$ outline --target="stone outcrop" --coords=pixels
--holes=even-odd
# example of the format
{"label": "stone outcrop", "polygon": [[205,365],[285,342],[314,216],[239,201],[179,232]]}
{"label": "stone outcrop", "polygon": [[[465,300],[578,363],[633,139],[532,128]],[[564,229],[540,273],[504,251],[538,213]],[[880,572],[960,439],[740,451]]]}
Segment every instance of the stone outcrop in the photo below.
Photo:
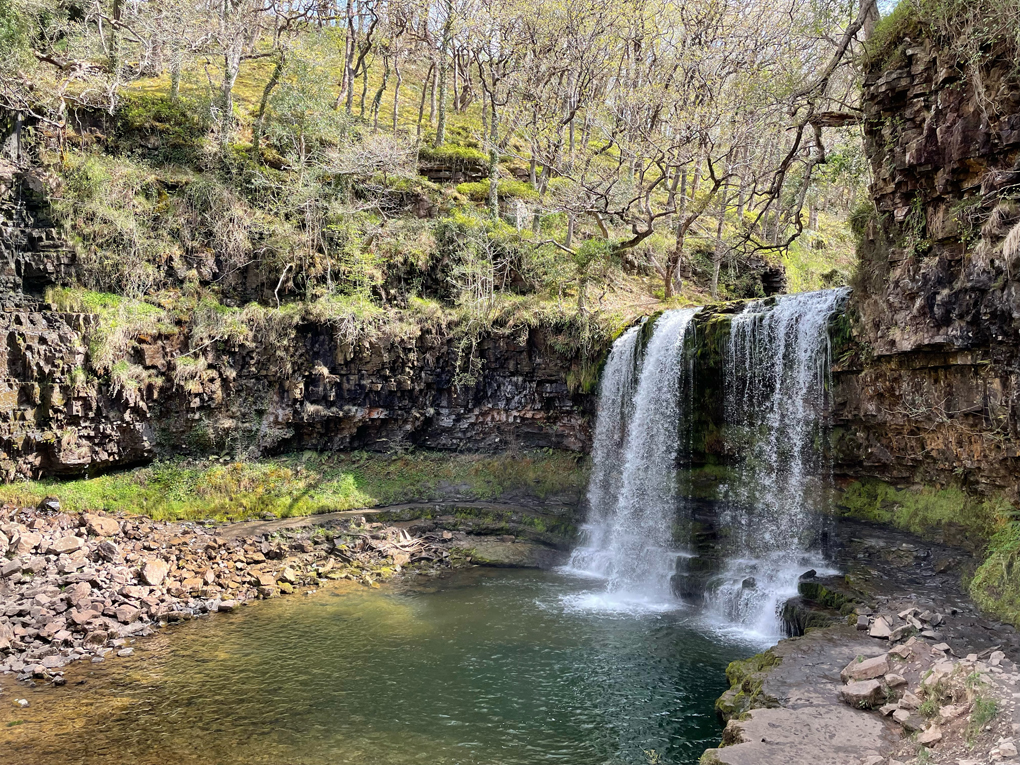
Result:
{"label": "stone outcrop", "polygon": [[1017,410],[1020,373],[1020,193],[1020,92],[1015,83],[1015,61],[1003,59],[984,64],[980,78],[970,76],[949,45],[903,39],[890,58],[876,64],[866,79],[863,96],[866,144],[873,171],[876,214],[856,220],[861,263],[852,304],[856,352],[846,350],[834,369],[839,471],[852,476],[878,476],[895,482],[942,481],[952,473],[967,486],[980,490],[1015,489],[1013,477],[1020,464]]}
{"label": "stone outcrop", "polygon": [[[267,454],[298,450],[385,449],[411,445],[437,449],[492,451],[513,447],[582,450],[587,447],[592,396],[572,393],[566,380],[577,362],[556,350],[542,329],[482,338],[475,352],[481,367],[471,382],[458,379],[461,351],[457,340],[440,330],[402,339],[380,337],[352,345],[342,342],[328,323],[298,325],[284,349],[258,339],[204,349],[200,375],[176,381],[168,371],[168,360],[180,353],[180,336],[148,339],[131,356],[149,379],[143,387],[118,386],[109,380],[85,379],[87,315],[63,314],[41,308],[0,312],[0,369],[8,372],[0,381],[0,469],[4,477],[77,474],[144,462],[160,455],[223,453]],[[279,363],[280,352],[288,358],[284,368]]]}

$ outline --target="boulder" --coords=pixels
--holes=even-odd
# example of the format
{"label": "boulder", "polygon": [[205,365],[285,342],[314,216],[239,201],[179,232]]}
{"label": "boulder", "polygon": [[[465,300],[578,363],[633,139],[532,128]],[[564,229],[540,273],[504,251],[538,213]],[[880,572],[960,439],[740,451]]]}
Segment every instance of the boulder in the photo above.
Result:
{"label": "boulder", "polygon": [[143,565],[141,571],[141,578],[147,585],[154,586],[160,585],[166,577],[169,571],[169,565],[164,561],[160,559],[147,559]]}
{"label": "boulder", "polygon": [[873,621],[869,630],[869,636],[881,639],[888,639],[888,638],[892,632],[892,630],[888,622],[885,618],[880,616]]}
{"label": "boulder", "polygon": [[908,681],[901,675],[894,673],[887,673],[884,678],[886,685],[890,688],[894,688],[906,685]]}
{"label": "boulder", "polygon": [[19,535],[17,544],[14,548],[16,555],[25,555],[34,551],[41,542],[43,538],[41,534],[35,532],[25,531]]}
{"label": "boulder", "polygon": [[70,605],[76,607],[87,600],[91,594],[92,588],[88,582],[79,582],[70,586],[64,591],[64,595]]}
{"label": "boulder", "polygon": [[52,496],[48,496],[42,500],[38,507],[39,510],[47,510],[53,512],[60,512],[61,506],[59,498]]}
{"label": "boulder", "polygon": [[50,545],[47,551],[50,554],[58,555],[75,552],[83,547],[85,543],[81,538],[71,535],[58,539]]}
{"label": "boulder", "polygon": [[114,536],[120,533],[120,525],[116,519],[92,514],[86,514],[83,518],[85,522],[86,529],[90,535],[104,537]]}
{"label": "boulder", "polygon": [[120,549],[116,544],[109,540],[105,540],[98,545],[97,552],[100,557],[109,562],[117,561],[120,557]]}
{"label": "boulder", "polygon": [[877,657],[859,661],[855,660],[849,664],[842,670],[840,675],[843,682],[868,680],[882,677],[890,672],[888,653]]}
{"label": "boulder", "polygon": [[880,706],[887,696],[880,682],[873,679],[860,681],[852,681],[846,684],[840,691],[840,696],[844,702],[856,708],[874,708]]}
{"label": "boulder", "polygon": [[120,606],[115,609],[115,615],[117,620],[124,624],[129,624],[137,620],[141,613],[139,608],[125,604]]}

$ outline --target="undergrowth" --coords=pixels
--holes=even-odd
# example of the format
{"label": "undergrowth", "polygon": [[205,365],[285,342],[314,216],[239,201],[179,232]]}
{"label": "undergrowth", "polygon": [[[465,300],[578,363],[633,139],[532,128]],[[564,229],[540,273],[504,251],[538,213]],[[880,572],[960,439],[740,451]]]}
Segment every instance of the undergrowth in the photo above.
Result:
{"label": "undergrowth", "polygon": [[143,514],[158,520],[240,520],[266,516],[288,517],[439,499],[451,495],[459,499],[494,500],[510,492],[542,497],[563,492],[577,494],[588,480],[586,467],[576,454],[556,452],[532,452],[494,456],[460,455],[414,451],[403,454],[382,454],[359,452],[336,454],[307,453],[249,462],[225,462],[218,459],[161,461],[140,469],[84,479],[62,481],[51,479],[0,486],[0,501],[32,507],[49,495],[59,498],[63,509],[72,513],[93,510]]}

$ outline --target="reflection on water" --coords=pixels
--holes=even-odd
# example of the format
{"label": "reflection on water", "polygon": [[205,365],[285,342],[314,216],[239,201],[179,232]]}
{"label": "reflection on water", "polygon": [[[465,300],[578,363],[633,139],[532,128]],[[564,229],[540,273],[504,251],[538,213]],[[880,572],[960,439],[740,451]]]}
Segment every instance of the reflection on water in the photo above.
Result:
{"label": "reflection on water", "polygon": [[[683,611],[631,614],[571,608],[591,584],[548,572],[473,569],[421,588],[394,590],[343,589],[258,604],[237,613],[185,625],[142,644],[134,657],[73,668],[66,688],[28,691],[7,682],[0,706],[0,748],[4,761],[25,765],[67,763],[217,765],[390,765],[419,762],[431,765],[645,764],[652,749],[663,763],[694,763],[704,748],[716,744],[720,730],[711,706],[725,687],[725,663],[749,652],[746,646],[722,642],[685,625]],[[19,711],[9,703],[17,694],[29,697],[31,707]]]}

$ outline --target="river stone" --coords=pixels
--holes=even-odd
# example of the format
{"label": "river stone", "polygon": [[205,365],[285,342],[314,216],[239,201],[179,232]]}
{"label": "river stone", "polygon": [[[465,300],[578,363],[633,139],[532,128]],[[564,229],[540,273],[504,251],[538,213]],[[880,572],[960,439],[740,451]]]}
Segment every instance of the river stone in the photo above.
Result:
{"label": "river stone", "polygon": [[842,670],[840,676],[844,683],[851,681],[859,681],[879,678],[889,673],[888,654],[860,661],[853,661]]}
{"label": "river stone", "polygon": [[166,577],[169,571],[169,565],[164,561],[160,559],[148,559],[143,565],[141,572],[141,578],[147,585],[154,586],[161,584]]}
{"label": "river stone", "polygon": [[112,562],[117,561],[120,557],[120,549],[116,544],[109,540],[105,540],[98,545],[97,550],[98,555],[108,562]]}
{"label": "river stone", "polygon": [[47,551],[48,553],[57,555],[74,552],[82,548],[84,544],[84,540],[76,536],[70,535],[58,539],[50,545]]}
{"label": "river stone", "polygon": [[15,555],[25,555],[34,551],[38,545],[42,542],[42,535],[34,532],[25,531],[21,533],[15,550]]}
{"label": "river stone", "polygon": [[849,705],[856,708],[874,708],[881,705],[885,698],[885,692],[881,684],[877,680],[870,679],[850,682],[840,690],[840,696]]}
{"label": "river stone", "polygon": [[885,618],[880,616],[875,619],[869,630],[869,636],[882,639],[887,639],[890,635],[892,630],[888,622]]}
{"label": "river stone", "polygon": [[141,609],[126,604],[115,608],[115,615],[118,621],[124,624],[129,624],[135,621],[141,613]]}
{"label": "river stone", "polygon": [[103,537],[114,536],[120,533],[120,528],[119,524],[115,519],[87,513],[84,517],[86,528],[89,534]]}
{"label": "river stone", "polygon": [[868,629],[870,625],[870,620],[868,616],[862,614],[857,616],[856,628],[861,631],[869,630]]}

